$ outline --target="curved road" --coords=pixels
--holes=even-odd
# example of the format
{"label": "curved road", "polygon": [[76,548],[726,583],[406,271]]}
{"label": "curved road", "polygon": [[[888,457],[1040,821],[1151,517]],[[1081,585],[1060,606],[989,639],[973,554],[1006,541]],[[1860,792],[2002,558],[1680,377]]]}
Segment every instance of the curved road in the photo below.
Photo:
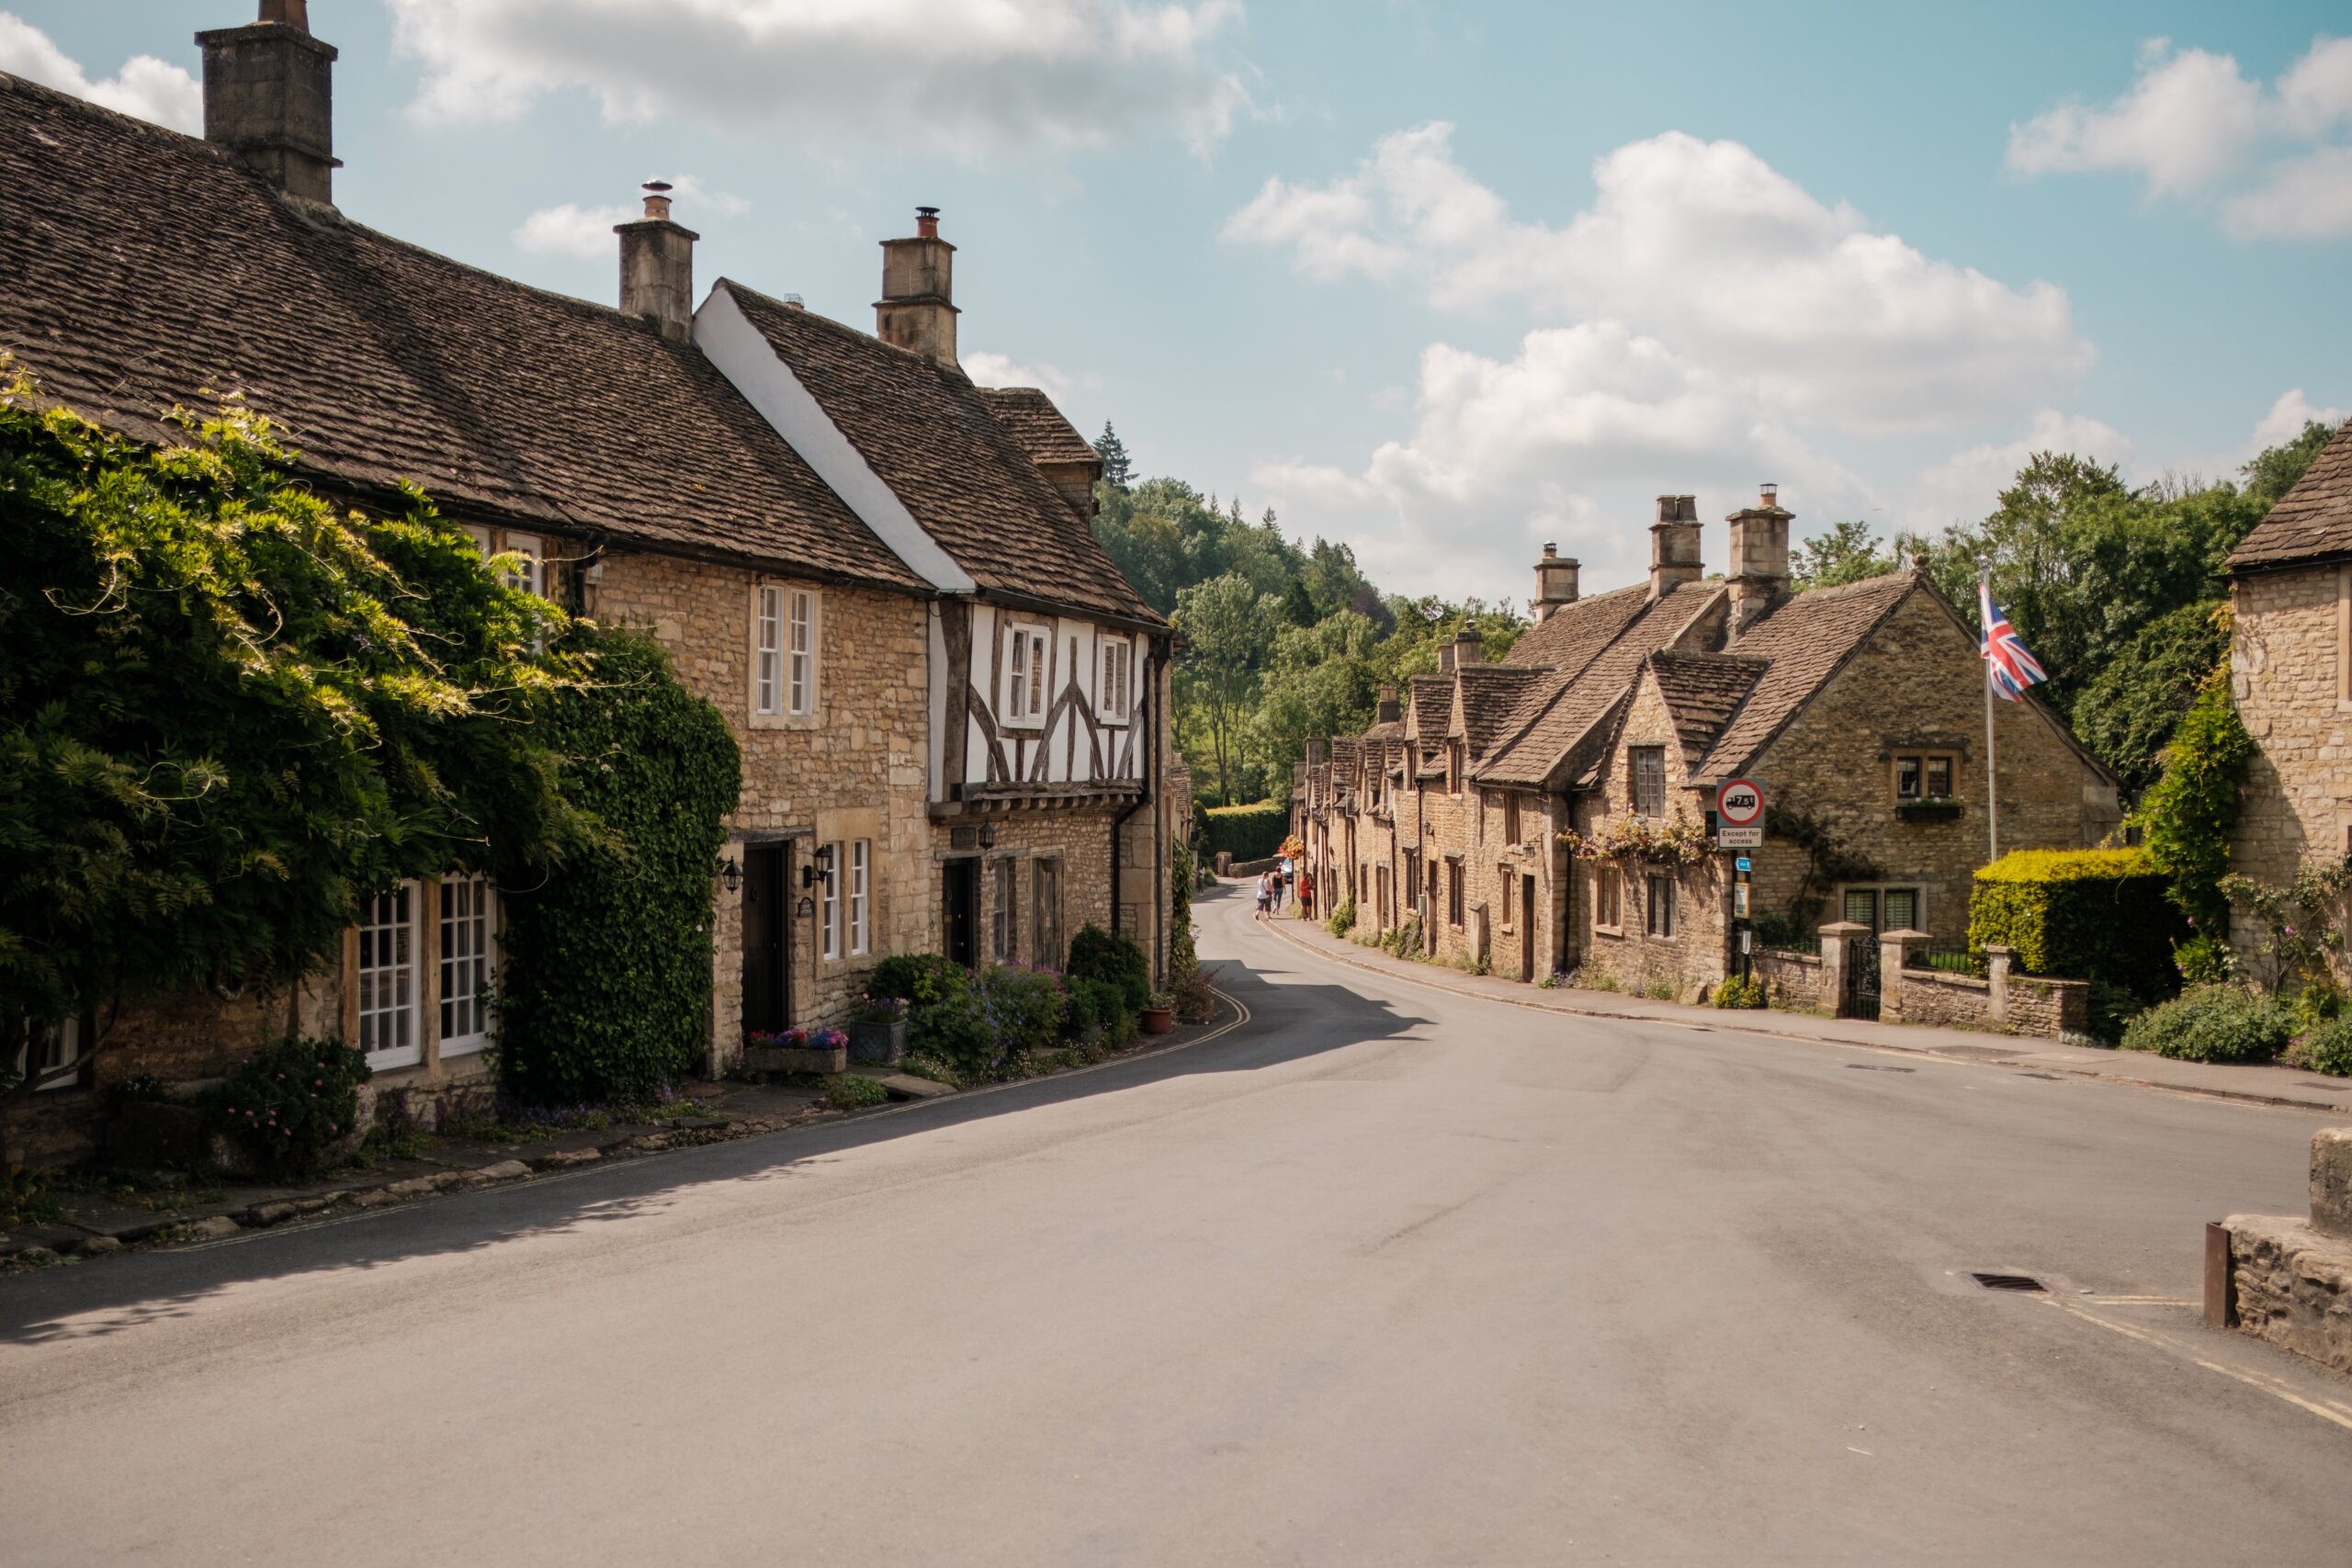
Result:
{"label": "curved road", "polygon": [[[1565,1019],[1329,965],[1258,928],[1225,892],[1202,903],[1203,943],[1251,1021],[1209,1043],[1083,1074],[333,1224],[0,1280],[0,1561],[14,1564],[921,1564],[2149,1563],[2352,1560],[2352,1386],[2194,1319],[2201,1221],[2234,1211],[2299,1212],[2312,1115],[1690,1027]],[[1968,1273],[2026,1270],[2052,1287],[2041,1297],[1982,1291]]]}

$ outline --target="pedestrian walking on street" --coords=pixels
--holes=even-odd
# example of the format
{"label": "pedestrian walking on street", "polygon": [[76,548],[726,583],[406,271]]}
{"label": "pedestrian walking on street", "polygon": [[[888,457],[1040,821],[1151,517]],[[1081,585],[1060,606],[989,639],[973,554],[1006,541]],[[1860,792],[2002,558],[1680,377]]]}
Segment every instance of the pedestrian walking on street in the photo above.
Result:
{"label": "pedestrian walking on street", "polygon": [[1255,919],[1263,919],[1270,918],[1272,902],[1272,876],[1271,873],[1262,873],[1259,878],[1257,891],[1257,902]]}

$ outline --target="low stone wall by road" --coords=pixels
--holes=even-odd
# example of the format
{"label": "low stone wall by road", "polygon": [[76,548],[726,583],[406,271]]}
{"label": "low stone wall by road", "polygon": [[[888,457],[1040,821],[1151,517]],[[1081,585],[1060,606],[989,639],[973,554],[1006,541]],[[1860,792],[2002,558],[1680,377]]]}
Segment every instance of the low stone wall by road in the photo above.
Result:
{"label": "low stone wall by road", "polygon": [[2341,1372],[2352,1374],[2352,1128],[2331,1128],[2316,1133],[2312,1142],[2309,1218],[2234,1214],[2222,1223],[2228,1235],[2226,1290],[2217,1302],[2209,1283],[2208,1314]]}
{"label": "low stone wall by road", "polygon": [[1823,963],[1819,955],[1776,950],[1760,950],[1751,955],[1752,976],[1766,986],[1771,1006],[1798,1010],[1828,1010],[1823,987]]}

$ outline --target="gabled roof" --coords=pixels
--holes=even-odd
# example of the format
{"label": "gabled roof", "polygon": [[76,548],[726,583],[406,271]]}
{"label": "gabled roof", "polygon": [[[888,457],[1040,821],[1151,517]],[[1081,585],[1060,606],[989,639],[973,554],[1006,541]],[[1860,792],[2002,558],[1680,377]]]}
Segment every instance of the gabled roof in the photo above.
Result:
{"label": "gabled roof", "polygon": [[402,479],[421,484],[452,514],[756,558],[922,592],[928,586],[879,541],[700,353],[615,310],[528,288],[376,232],[326,208],[288,198],[218,148],[0,73],[0,344],[38,377],[43,395],[141,441],[185,439],[163,415],[175,404],[203,412],[232,391],[280,427],[306,473],[347,491],[384,496]]}
{"label": "gabled roof", "polygon": [[1453,683],[1450,676],[1423,675],[1411,678],[1408,685],[1407,699],[1417,738],[1426,745],[1447,736],[1451,723]]}
{"label": "gabled roof", "polygon": [[2254,570],[2352,556],[2352,422],[2347,422],[2317,455],[2298,482],[2278,501],[2229,558],[2228,566],[2234,570]]}
{"label": "gabled roof", "polygon": [[1649,656],[1668,647],[1721,602],[1725,592],[1720,583],[1673,584],[1654,602],[1643,589],[1643,604],[1615,636],[1574,674],[1556,680],[1535,712],[1523,716],[1518,728],[1476,773],[1481,782],[1537,788],[1547,786],[1566,764],[1589,748],[1598,728],[1623,702]]}
{"label": "gabled roof", "polygon": [[1770,663],[1693,775],[1694,783],[1736,775],[1835,674],[1909,594],[1922,588],[1916,568],[1838,588],[1814,589],[1796,594],[1750,628],[1736,643],[1736,654]]}
{"label": "gabled roof", "polygon": [[1505,734],[1504,724],[1519,706],[1525,693],[1552,680],[1550,671],[1502,664],[1464,665],[1457,671],[1464,734],[1468,756],[1480,759]]}
{"label": "gabled roof", "polygon": [[1084,519],[1077,515],[993,412],[990,401],[961,371],[722,278],[713,292],[727,295],[817,405],[918,524],[986,592],[1098,612],[1155,625],[1164,624],[1114,566]]}
{"label": "gabled roof", "polygon": [[978,389],[982,401],[1035,464],[1081,464],[1101,467],[1101,454],[1075,429],[1046,393],[1036,388]]}
{"label": "gabled roof", "polygon": [[1550,668],[1566,676],[1579,671],[1650,605],[1648,587],[1645,582],[1577,600],[1555,610],[1551,616],[1523,633],[1499,662],[1506,665]]}
{"label": "gabled roof", "polygon": [[1741,653],[1679,654],[1661,652],[1652,655],[1646,664],[1673,720],[1688,765],[1698,765],[1769,666],[1769,660]]}

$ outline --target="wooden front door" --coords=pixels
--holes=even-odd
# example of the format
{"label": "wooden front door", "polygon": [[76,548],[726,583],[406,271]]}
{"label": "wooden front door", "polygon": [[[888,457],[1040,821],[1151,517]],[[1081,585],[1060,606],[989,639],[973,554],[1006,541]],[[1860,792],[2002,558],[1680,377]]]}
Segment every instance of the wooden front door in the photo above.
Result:
{"label": "wooden front door", "polygon": [[751,844],[745,851],[743,905],[742,1025],[746,1032],[780,1031],[789,1026],[792,914],[789,843]]}
{"label": "wooden front door", "polygon": [[979,860],[968,857],[948,860],[943,863],[943,951],[948,958],[968,968],[977,964],[978,956],[977,939],[978,920]]}
{"label": "wooden front door", "polygon": [[1521,876],[1519,880],[1521,896],[1520,920],[1522,950],[1520,978],[1523,982],[1532,983],[1535,977],[1535,879],[1530,876]]}

